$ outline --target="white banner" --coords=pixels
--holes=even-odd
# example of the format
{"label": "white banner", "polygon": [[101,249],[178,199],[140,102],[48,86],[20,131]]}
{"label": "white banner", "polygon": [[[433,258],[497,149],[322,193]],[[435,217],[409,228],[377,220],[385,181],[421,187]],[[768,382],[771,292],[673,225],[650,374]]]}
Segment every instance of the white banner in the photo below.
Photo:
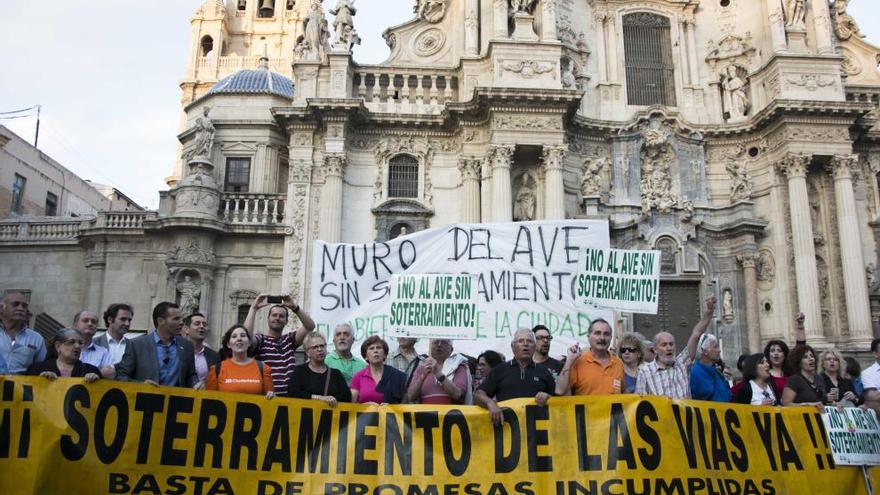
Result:
{"label": "white banner", "polygon": [[641,251],[586,247],[581,252],[577,286],[577,294],[584,303],[607,309],[646,314],[657,314],[659,291],[660,259],[661,255],[660,251]]}
{"label": "white banner", "polygon": [[476,340],[478,300],[474,275],[404,275],[392,275],[391,282],[391,290],[392,296],[389,334],[395,337],[440,338]]}
{"label": "white banner", "polygon": [[875,412],[871,410],[863,410],[859,408],[846,408],[839,412],[836,407],[825,407],[823,418],[835,464],[842,465],[880,465],[880,429]]}
{"label": "white banner", "polygon": [[384,242],[356,244],[329,244],[318,240],[314,244],[309,311],[321,331],[329,335],[337,324],[346,322],[352,325],[357,341],[374,334],[391,338],[391,276],[397,274],[474,274],[475,290],[482,310],[478,309],[475,340],[455,342],[456,351],[474,355],[486,349],[494,349],[511,358],[510,339],[515,330],[545,324],[555,337],[551,353],[555,356],[562,355],[574,341],[585,342],[589,323],[598,316],[613,322],[612,312],[583,306],[575,295],[580,251],[586,247],[605,248],[609,246],[608,222],[603,220],[561,220],[551,221],[490,224],[458,224],[418,232]]}

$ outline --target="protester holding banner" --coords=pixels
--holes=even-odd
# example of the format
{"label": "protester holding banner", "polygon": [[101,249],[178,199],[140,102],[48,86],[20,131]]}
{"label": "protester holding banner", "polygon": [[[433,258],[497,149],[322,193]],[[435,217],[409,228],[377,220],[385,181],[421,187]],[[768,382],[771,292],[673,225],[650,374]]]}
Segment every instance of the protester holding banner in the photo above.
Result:
{"label": "protester holding banner", "polygon": [[251,341],[250,334],[243,325],[235,325],[224,334],[221,341],[221,355],[224,359],[210,368],[207,374],[205,385],[207,390],[216,390],[228,392],[255,394],[261,394],[270,399],[275,396],[271,367],[251,357]]}
{"label": "protester holding banner", "polygon": [[816,369],[816,353],[809,345],[797,345],[791,352],[789,356],[789,366],[798,370],[798,372],[789,377],[782,395],[781,403],[785,406],[814,406],[821,407],[827,399],[827,392],[823,381],[819,379]]}
{"label": "protester holding banner", "polygon": [[827,349],[820,354],[819,360],[822,371],[818,376],[823,382],[826,393],[826,402],[830,404],[839,404],[845,407],[854,407],[858,400],[852,381],[844,377],[842,371],[841,367],[843,360],[841,353],[835,349]]}
{"label": "protester holding banner", "polygon": [[448,405],[455,404],[468,404],[467,400],[471,395],[469,390],[470,382],[467,360],[463,355],[457,354],[453,355],[454,348],[451,339],[431,339],[429,346],[429,357],[422,362],[414,373],[406,395],[407,402],[411,403]]}
{"label": "protester holding banner", "polygon": [[621,336],[618,349],[620,358],[624,365],[624,384],[623,393],[635,393],[635,390],[639,367],[642,364],[644,351],[643,343],[645,340],[644,336],[639,333],[627,333]]}
{"label": "protester holding banner", "polygon": [[[301,345],[306,334],[314,330],[315,324],[307,312],[289,296],[275,296],[281,303],[271,306],[267,319],[268,333],[257,333],[254,328],[257,312],[270,304],[268,294],[260,294],[253,302],[243,325],[254,337],[251,343],[255,350],[254,357],[269,366],[272,370],[273,385],[276,395],[287,396],[287,387],[295,365],[295,351]],[[290,310],[298,317],[302,324],[296,331],[282,334],[288,323]]]}
{"label": "protester holding banner", "polygon": [[592,321],[588,329],[588,340],[591,347],[588,351],[581,353],[579,345],[575,344],[569,348],[567,358],[556,382],[555,391],[556,395],[604,395],[621,393],[624,385],[624,365],[621,359],[611,354],[609,350],[613,332],[609,323],[600,317]]}
{"label": "protester holding banner", "polygon": [[351,391],[352,402],[375,404],[399,404],[403,400],[406,375],[392,366],[384,364],[388,351],[388,344],[378,336],[374,335],[366,339],[361,346],[361,353],[368,366],[354,374],[349,387]]}
{"label": "protester holding banner", "polygon": [[0,354],[4,359],[11,374],[24,374],[31,365],[46,359],[46,348],[44,338],[38,333],[28,327],[28,300],[19,292],[7,292],[0,303],[0,346]]}
{"label": "protester holding banner", "polygon": [[781,394],[770,374],[770,366],[764,354],[758,353],[747,356],[743,363],[743,379],[742,386],[737,389],[733,396],[733,402],[744,404],[759,405],[779,405]]}
{"label": "protester holding banner", "polygon": [[655,344],[656,356],[654,361],[646,364],[641,367],[637,378],[636,391],[639,395],[655,395],[664,396],[674,399],[687,399],[691,398],[690,387],[690,369],[696,354],[698,341],[703,333],[707,330],[715,312],[716,302],[715,296],[711,295],[706,300],[706,308],[701,319],[695,326],[684,350],[676,356],[676,346],[674,336],[667,332],[660,332],[655,337]]}
{"label": "protester holding banner", "polygon": [[86,383],[94,382],[100,378],[101,372],[96,366],[80,361],[82,349],[85,343],[81,332],[73,328],[64,328],[55,335],[53,342],[57,357],[31,365],[27,371],[26,375],[41,376],[50,380],[54,380],[60,377],[83,377]]}
{"label": "protester holding banner", "polygon": [[535,364],[533,360],[534,349],[536,345],[534,333],[528,329],[520,329],[514,334],[511,346],[514,358],[493,368],[487,379],[482,383],[475,393],[475,400],[477,405],[488,409],[492,422],[497,425],[502,423],[503,416],[502,411],[496,402],[517,398],[534,398],[537,405],[544,406],[554,393],[556,386],[554,379],[547,368]]}
{"label": "protester holding banner", "polygon": [[717,368],[721,352],[718,340],[713,334],[703,334],[698,343],[699,360],[694,363],[691,370],[690,381],[691,395],[694,400],[705,400],[717,402],[731,402],[731,391],[727,380]]}
{"label": "protester holding banner", "polygon": [[296,398],[318,400],[325,402],[331,407],[335,407],[338,402],[351,402],[351,392],[342,373],[338,370],[326,365],[327,347],[326,340],[323,335],[318,332],[310,332],[303,340],[304,349],[308,360],[307,363],[296,366],[290,380],[288,387],[289,397]]}
{"label": "protester holding banner", "polygon": [[474,378],[473,390],[475,391],[479,386],[489,375],[493,368],[504,362],[504,357],[498,352],[491,350],[487,350],[480,354],[477,359],[477,370],[476,375]]}
{"label": "protester holding banner", "polygon": [[327,354],[326,361],[327,365],[340,371],[345,378],[346,382],[350,383],[355,373],[365,368],[367,363],[352,354],[351,349],[354,342],[353,329],[349,324],[344,323],[336,326],[334,330],[333,337],[334,350]]}

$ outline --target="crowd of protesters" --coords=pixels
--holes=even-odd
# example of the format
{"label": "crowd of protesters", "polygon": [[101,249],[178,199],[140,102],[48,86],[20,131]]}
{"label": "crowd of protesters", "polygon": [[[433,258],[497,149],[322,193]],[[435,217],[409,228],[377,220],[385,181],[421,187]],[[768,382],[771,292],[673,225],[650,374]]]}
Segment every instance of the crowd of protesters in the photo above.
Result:
{"label": "crowd of protesters", "polygon": [[[351,351],[356,348],[352,327],[342,322],[332,332],[333,351],[306,311],[288,296],[271,306],[267,295],[261,294],[253,302],[243,325],[235,325],[224,332],[218,352],[204,344],[210,323],[203,313],[184,315],[175,303],[161,302],[151,310],[152,331],[136,337],[127,337],[135,309],[124,303],[111,304],[102,314],[107,331],[97,338],[98,314],[84,309],[73,317],[73,327],[61,329],[49,342],[29,326],[28,302],[21,293],[7,292],[0,307],[0,374],[38,375],[53,381],[60,377],[78,377],[89,383],[102,379],[140,382],[156,386],[170,386],[315,400],[334,407],[341,402],[376,404],[475,404],[488,410],[494,423],[502,420],[499,402],[515,398],[531,398],[541,406],[554,396],[628,394],[770,406],[857,406],[880,409],[880,339],[874,340],[870,348],[877,361],[862,372],[856,359],[844,359],[837,349],[824,349],[820,354],[806,343],[803,314],[797,315],[794,348],[779,340],[768,341],[762,353],[741,356],[737,364],[742,377],[735,380],[720,359],[720,341],[706,332],[715,313],[716,298],[708,297],[701,317],[681,349],[671,333],[661,331],[650,340],[638,333],[626,333],[615,339],[610,323],[598,318],[588,328],[588,349],[573,344],[559,360],[549,356],[553,333],[545,326],[516,330],[510,344],[511,360],[491,349],[474,358],[455,352],[454,341],[441,338],[430,339],[427,356],[416,353],[414,338],[398,338],[394,353],[385,339],[374,335],[360,343],[360,358]],[[257,328],[257,314],[268,306],[264,330]],[[284,333],[293,313],[301,325],[293,331]],[[297,365],[295,351],[301,347],[307,362]]]}

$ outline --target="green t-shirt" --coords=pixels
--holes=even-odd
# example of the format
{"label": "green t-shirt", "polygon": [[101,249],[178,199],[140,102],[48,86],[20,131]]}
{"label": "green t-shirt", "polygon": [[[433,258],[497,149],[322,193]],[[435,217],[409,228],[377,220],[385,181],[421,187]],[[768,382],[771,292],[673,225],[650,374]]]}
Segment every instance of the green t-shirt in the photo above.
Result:
{"label": "green t-shirt", "polygon": [[332,351],[325,357],[325,364],[329,367],[339,370],[345,378],[347,385],[351,382],[353,375],[366,367],[365,361],[353,355],[352,355],[351,359],[342,358],[336,351]]}

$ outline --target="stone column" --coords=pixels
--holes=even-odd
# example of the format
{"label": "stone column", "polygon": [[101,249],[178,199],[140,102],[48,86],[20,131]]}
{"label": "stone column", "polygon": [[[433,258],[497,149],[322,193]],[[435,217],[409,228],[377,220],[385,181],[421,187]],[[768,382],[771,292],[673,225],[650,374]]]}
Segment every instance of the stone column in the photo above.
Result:
{"label": "stone column", "polygon": [[508,2],[505,0],[494,0],[493,9],[493,38],[508,38]]}
{"label": "stone column", "polygon": [[542,14],[542,28],[541,41],[558,41],[558,38],[556,22],[556,0],[541,0]]}
{"label": "stone column", "polygon": [[778,0],[766,0],[766,7],[770,22],[770,30],[772,45],[775,52],[782,52],[786,51],[787,47],[785,32],[785,21],[781,4]]}
{"label": "stone column", "polygon": [[492,221],[492,215],[493,181],[491,152],[485,159],[480,160],[481,177],[480,186],[481,205],[480,212],[480,222],[487,223]]}
{"label": "stone column", "polygon": [[545,205],[545,214],[543,218],[548,219],[565,219],[565,195],[563,179],[563,171],[566,151],[567,147],[563,145],[555,146],[544,146],[542,159],[545,171],[545,189],[544,193]]}
{"label": "stone column", "polygon": [[685,27],[687,35],[687,45],[689,68],[691,83],[694,86],[700,86],[699,67],[697,53],[697,47],[696,43],[694,18],[691,16],[685,20]]}
{"label": "stone column", "polygon": [[493,185],[493,193],[492,202],[493,206],[492,219],[493,222],[510,222],[512,219],[512,210],[511,171],[512,160],[515,149],[515,145],[492,145],[490,152],[490,156],[493,175],[492,183]]}
{"label": "stone column", "polygon": [[777,164],[777,168],[788,177],[789,204],[792,232],[792,241],[795,260],[795,268],[799,310],[806,315],[805,326],[808,343],[822,343],[823,339],[821,308],[813,233],[811,222],[806,175],[811,159],[811,155],[790,154]]}
{"label": "stone column", "polygon": [[99,261],[87,261],[88,286],[85,303],[84,307],[100,315],[103,310],[103,291],[104,283],[105,263],[103,259]]}
{"label": "stone column", "polygon": [[827,168],[834,180],[838,227],[847,315],[852,345],[861,344],[862,348],[870,342],[873,336],[867,285],[865,277],[865,263],[861,245],[862,239],[853,188],[853,171],[859,158],[855,155],[838,155],[833,157]]}
{"label": "stone column", "polygon": [[609,16],[607,19],[607,32],[606,32],[608,41],[607,48],[608,50],[607,59],[609,67],[608,70],[608,75],[609,81],[616,82],[619,80],[618,75],[618,60],[616,20],[614,16]]}
{"label": "stone column", "polygon": [[814,0],[809,4],[813,8],[814,20],[814,24],[816,35],[816,46],[819,54],[834,54],[834,49],[832,27],[829,6],[827,0]]}
{"label": "stone column", "polygon": [[746,297],[746,317],[748,336],[748,346],[751,353],[761,352],[761,346],[759,322],[759,303],[757,293],[758,289],[757,284],[756,262],[757,256],[753,251],[749,253],[737,256],[737,260],[743,268]]}
{"label": "stone column", "polygon": [[461,158],[458,166],[461,177],[463,190],[463,199],[461,203],[461,210],[460,221],[466,223],[480,223],[480,176],[481,160],[474,158]]}
{"label": "stone column", "polygon": [[606,57],[605,34],[605,26],[606,14],[603,12],[594,12],[594,16],[596,37],[596,42],[597,50],[596,50],[598,70],[598,81],[601,83],[607,81],[607,68]]}
{"label": "stone column", "polygon": [[344,153],[327,153],[324,159],[324,171],[325,183],[322,189],[320,205],[320,239],[329,243],[337,243],[341,241],[341,234],[343,191],[343,180],[346,164],[346,159]]}
{"label": "stone column", "polygon": [[212,316],[213,320],[211,325],[215,330],[210,332],[206,340],[209,345],[214,348],[220,348],[219,344],[222,337],[221,329],[230,327],[234,322],[230,322],[229,315],[226,290],[226,268],[219,267],[214,269],[213,275],[214,279],[211,304]]}
{"label": "stone column", "polygon": [[[689,49],[686,46],[687,42],[680,44],[679,49],[680,53],[682,81],[685,86],[690,86],[692,83],[692,77],[690,71],[689,57],[690,53]],[[682,19],[679,23],[680,35],[680,39],[687,40],[687,22]]]}
{"label": "stone column", "polygon": [[465,13],[465,55],[479,55],[479,0],[466,0]]}

